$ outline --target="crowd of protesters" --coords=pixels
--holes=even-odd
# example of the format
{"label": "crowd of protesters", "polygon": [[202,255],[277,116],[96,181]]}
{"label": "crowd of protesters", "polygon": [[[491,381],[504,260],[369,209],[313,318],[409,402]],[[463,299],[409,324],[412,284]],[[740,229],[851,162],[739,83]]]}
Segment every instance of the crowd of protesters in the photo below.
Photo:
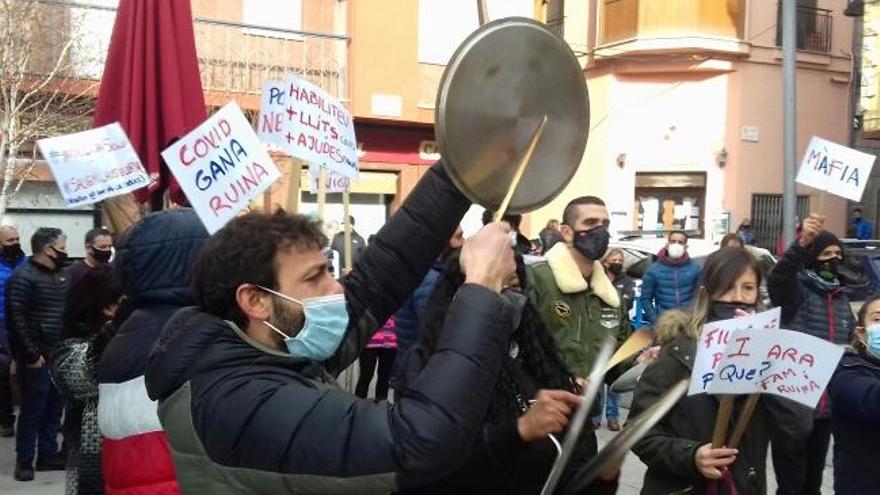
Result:
{"label": "crowd of protesters", "polygon": [[[520,232],[521,216],[509,214],[496,223],[488,210],[480,231],[464,240],[459,224],[470,205],[439,165],[431,168],[400,208],[368,243],[355,231],[348,261],[343,237],[328,238],[317,219],[283,212],[243,214],[210,237],[192,209],[180,208],[152,213],[119,235],[100,228],[86,233],[83,260],[69,265],[66,233],[49,227],[34,231],[26,257],[15,227],[0,227],[0,436],[16,436],[15,480],[32,481],[36,471],[67,470],[66,493],[541,493],[603,342],[623,343],[639,325],[652,332],[656,344],[616,370],[640,363],[646,367],[635,389],[630,418],[650,408],[675,382],[689,377],[703,324],[767,310],[761,289],[766,284],[771,306],[781,306],[783,326],[848,348],[825,395],[815,410],[773,396],[761,399],[741,444],[734,449],[710,444],[720,401],[710,394],[684,397],[631,449],[647,467],[642,493],[767,493],[766,460],[771,451],[779,494],[819,494],[831,435],[835,437],[835,489],[840,493],[872,493],[879,481],[870,464],[880,406],[880,301],[869,297],[856,320],[839,273],[845,247],[817,213],[802,221],[799,234],[768,274],[750,249],[756,239],[747,218],[704,261],[690,258],[688,232],[672,230],[639,285],[629,271],[624,250],[609,245],[609,213],[601,197],[574,197],[532,242]],[[560,482],[563,489],[598,452],[597,428],[624,429],[617,395],[604,385]],[[621,466],[611,466],[584,493],[616,493]],[[358,360],[359,377],[353,391],[342,389],[336,378]],[[21,391],[17,416],[13,404],[13,384]],[[734,401],[734,412],[745,408],[746,398]],[[333,266],[352,266],[334,277]]]}

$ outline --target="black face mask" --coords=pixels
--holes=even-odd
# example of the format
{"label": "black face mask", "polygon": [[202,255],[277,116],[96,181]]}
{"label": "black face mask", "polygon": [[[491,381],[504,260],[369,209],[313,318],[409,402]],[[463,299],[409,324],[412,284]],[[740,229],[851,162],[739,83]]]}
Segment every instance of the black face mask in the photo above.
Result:
{"label": "black face mask", "polygon": [[816,264],[815,271],[818,276],[824,280],[832,281],[838,278],[840,259],[835,257],[825,261],[817,261]]}
{"label": "black face mask", "polygon": [[608,265],[608,271],[615,276],[619,276],[622,273],[623,269],[623,265],[619,263],[613,263]]}
{"label": "black face mask", "polygon": [[56,256],[54,259],[55,269],[59,269],[63,267],[67,260],[68,254],[57,249],[51,246],[49,247],[55,252]]}
{"label": "black face mask", "polygon": [[4,257],[9,260],[15,260],[20,258],[24,256],[24,253],[19,243],[7,246],[3,246],[2,251]]}
{"label": "black face mask", "polygon": [[731,302],[711,301],[710,320],[715,321],[726,320],[735,318],[737,316],[736,311],[737,309],[752,313],[756,311],[756,304],[751,304]]}
{"label": "black face mask", "polygon": [[92,251],[93,251],[92,256],[96,262],[104,264],[109,262],[112,255],[112,251],[108,249],[109,250],[101,250],[93,248]]}
{"label": "black face mask", "polygon": [[607,229],[603,225],[589,230],[574,231],[574,247],[580,253],[589,260],[600,260],[605,253],[607,249],[610,237]]}

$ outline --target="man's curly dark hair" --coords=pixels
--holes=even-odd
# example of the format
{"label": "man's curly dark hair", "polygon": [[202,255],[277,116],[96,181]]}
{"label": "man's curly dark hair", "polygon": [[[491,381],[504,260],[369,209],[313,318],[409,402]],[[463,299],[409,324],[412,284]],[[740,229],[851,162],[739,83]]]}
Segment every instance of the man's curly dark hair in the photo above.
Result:
{"label": "man's curly dark hair", "polygon": [[247,324],[247,318],[236,303],[236,291],[240,285],[248,283],[278,289],[276,255],[292,247],[299,250],[320,249],[326,246],[327,240],[322,231],[320,221],[304,215],[290,215],[280,209],[273,214],[263,213],[251,213],[234,219],[205,242],[196,265],[194,288],[196,300],[201,310],[232,322],[242,327]]}

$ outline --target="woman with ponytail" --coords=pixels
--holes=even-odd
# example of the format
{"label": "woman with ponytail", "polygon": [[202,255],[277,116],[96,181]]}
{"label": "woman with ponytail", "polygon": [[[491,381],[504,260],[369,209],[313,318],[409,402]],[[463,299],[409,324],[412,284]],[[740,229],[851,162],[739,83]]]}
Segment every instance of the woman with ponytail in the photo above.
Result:
{"label": "woman with ponytail", "polygon": [[[681,398],[671,411],[642,439],[632,449],[648,467],[642,490],[644,494],[691,493],[766,494],[766,470],[768,446],[772,436],[774,449],[782,455],[798,455],[810,423],[810,411],[792,402],[769,396],[762,396],[738,449],[712,447],[711,440],[719,404],[719,399],[706,393]],[[691,376],[696,348],[704,323],[744,316],[763,310],[759,296],[762,274],[759,263],[744,248],[728,247],[709,255],[704,268],[702,285],[699,289],[689,323],[682,334],[663,347],[659,358],[645,370],[635,391],[630,417],[636,417],[653,404],[675,383]],[[800,487],[804,473],[793,473],[778,480],[780,493],[798,493],[790,487]],[[738,417],[746,400],[746,395],[735,400],[733,422]]]}

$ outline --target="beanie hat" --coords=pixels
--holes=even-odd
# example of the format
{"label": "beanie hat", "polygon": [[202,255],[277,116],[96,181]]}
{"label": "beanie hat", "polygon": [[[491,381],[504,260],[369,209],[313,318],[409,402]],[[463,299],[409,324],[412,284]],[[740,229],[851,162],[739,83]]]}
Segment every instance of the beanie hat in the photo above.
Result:
{"label": "beanie hat", "polygon": [[817,259],[824,250],[830,246],[836,245],[843,249],[843,246],[838,237],[832,233],[824,230],[822,230],[813,241],[809,249],[809,256],[808,267],[812,267],[816,266]]}

